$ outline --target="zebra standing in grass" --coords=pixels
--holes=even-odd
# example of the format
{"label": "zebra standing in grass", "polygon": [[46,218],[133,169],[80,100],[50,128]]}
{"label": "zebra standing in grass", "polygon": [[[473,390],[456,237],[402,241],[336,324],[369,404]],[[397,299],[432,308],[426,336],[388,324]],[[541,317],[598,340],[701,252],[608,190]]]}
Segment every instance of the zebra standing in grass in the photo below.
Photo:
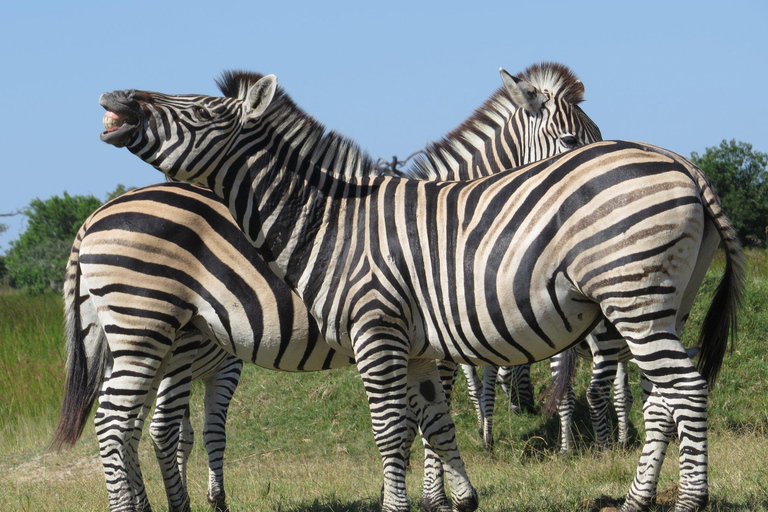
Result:
{"label": "zebra standing in grass", "polygon": [[[188,310],[197,309],[199,325],[215,325],[219,310],[236,318],[244,308],[261,303],[261,309],[272,314],[262,336],[268,341],[274,330],[269,322],[304,325],[307,312],[272,304],[276,297],[274,290],[284,286],[281,282],[260,274],[270,273],[244,238],[219,200],[205,189],[181,184],[168,184],[136,190],[101,208],[85,222],[71,255],[67,315],[74,319],[74,297],[78,297],[78,303],[96,309],[92,302],[99,302],[101,311],[121,311],[125,305],[152,294],[145,312],[135,308],[136,320],[151,314],[155,322],[142,332],[146,342],[190,327]],[[453,176],[449,167],[478,175],[503,170],[503,166],[527,163],[527,159],[548,156],[533,149],[555,153],[599,139],[599,130],[577,105],[583,100],[583,87],[570,70],[559,64],[534,65],[516,78],[503,72],[506,86],[498,91],[458,129],[425,150],[431,160],[442,162],[441,174]],[[180,483],[184,477],[171,465],[174,441],[186,431],[178,429],[178,421],[183,419],[180,403],[189,391],[182,387],[174,396],[173,414],[156,415],[151,429],[161,461],[171,510],[179,508],[189,499]],[[110,503],[137,502],[137,509],[147,506],[134,449],[126,468],[110,473]],[[424,504],[434,510],[445,500],[441,477],[425,475]],[[71,423],[84,422],[90,402],[73,415],[63,415],[58,438],[67,444],[75,441],[76,437],[65,438]],[[107,313],[84,324],[88,331],[81,335],[87,346],[101,323],[108,326],[125,321]],[[259,365],[293,371],[321,369],[316,363],[292,367],[290,362],[263,361],[264,353],[260,352],[250,360]],[[238,345],[251,343],[252,332],[241,328],[248,322],[239,322],[223,339],[224,344]],[[208,304],[211,286],[233,291],[236,305]],[[209,500],[225,507],[219,456],[217,481],[211,480]],[[307,333],[300,329],[287,338],[283,329],[284,350],[302,350]],[[124,498],[129,493],[114,490],[126,470],[136,497]],[[170,377],[188,386],[189,378],[180,370],[169,370]],[[309,349],[314,356],[329,357],[326,344]],[[218,356],[215,346],[197,349],[207,357]],[[240,296],[241,282],[250,283],[255,288]],[[180,297],[194,296],[187,307],[179,308]],[[466,160],[443,161],[444,156],[461,154]],[[229,266],[238,269],[239,277],[220,270]],[[330,367],[351,363],[334,357]],[[428,459],[425,470],[429,473],[438,461]],[[268,282],[270,288],[261,293],[258,283]],[[476,154],[481,155],[480,166],[471,166]],[[95,288],[99,295],[90,298],[88,288]],[[132,435],[138,443],[140,422]],[[164,389],[173,386],[163,381]],[[179,364],[174,357],[169,364]],[[535,100],[546,96],[546,102]],[[118,335],[108,331],[107,337]],[[144,400],[151,402],[151,393]],[[223,451],[223,431],[220,441]]]}
{"label": "zebra standing in grass", "polygon": [[[650,505],[666,447],[676,432],[680,440],[680,475],[677,511],[697,510],[708,503],[707,450],[707,383],[717,375],[735,317],[741,285],[741,253],[735,234],[703,173],[684,158],[645,144],[617,141],[596,143],[520,169],[466,182],[426,182],[373,174],[373,162],[348,140],[329,132],[298,109],[276,84],[276,77],[229,74],[223,79],[224,98],[195,95],[171,95],[132,90],[104,94],[100,100],[116,123],[101,140],[127,149],[169,176],[206,184],[224,201],[254,247],[276,273],[301,296],[330,346],[354,358],[368,395],[375,439],[384,463],[383,510],[407,510],[404,455],[407,438],[407,410],[415,414],[426,443],[444,461],[454,504],[459,510],[475,510],[478,502],[456,447],[453,425],[432,360],[448,358],[461,363],[511,365],[544,359],[578,342],[605,315],[628,343],[636,361],[655,387],[644,406],[647,441],[623,511],[643,510]],[[726,269],[702,329],[699,370],[691,362],[677,336],[720,240],[726,242]],[[131,409],[131,397],[105,391],[103,401]],[[115,370],[130,371],[137,362],[128,354],[115,358]],[[139,388],[149,387],[153,377],[135,370],[130,381]]]}

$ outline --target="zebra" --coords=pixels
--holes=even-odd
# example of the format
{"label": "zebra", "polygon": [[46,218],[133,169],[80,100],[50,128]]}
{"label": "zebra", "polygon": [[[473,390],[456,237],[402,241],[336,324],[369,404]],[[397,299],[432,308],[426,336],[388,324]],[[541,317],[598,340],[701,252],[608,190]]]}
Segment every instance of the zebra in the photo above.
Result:
{"label": "zebra", "polygon": [[[121,295],[111,290],[98,300],[114,309],[140,291],[132,291],[118,288],[136,282],[137,275],[143,280],[152,279],[156,296],[161,289],[167,297],[176,298],[189,293],[189,278],[177,264],[170,270],[152,270],[149,275],[143,268],[163,254],[166,264],[189,260],[189,239],[179,240],[179,226],[194,226],[203,247],[235,239],[239,232],[219,200],[209,192],[187,185],[159,185],[132,192],[104,207],[86,222],[78,238],[79,244],[92,239],[81,273],[97,274],[102,288],[108,285],[120,290]],[[483,167],[474,167],[475,174],[495,172],[508,165],[516,166],[530,159],[546,156],[524,146],[536,146],[550,152],[557,152],[600,139],[600,131],[577,105],[583,98],[583,86],[568,68],[558,64],[546,63],[532,66],[516,78],[502,71],[505,84],[458,129],[425,150],[425,154],[441,159],[440,173],[449,173],[453,169],[466,169],[470,159],[449,161],[444,157],[458,154],[456,150],[445,151],[452,145],[461,145],[461,151],[468,152],[470,139],[478,146],[474,151],[483,155]],[[536,87],[552,97],[544,104],[522,103],[529,108],[547,114],[539,117],[550,120],[531,127],[521,121],[523,112],[511,98],[520,86],[531,92]],[[188,500],[185,490],[176,485],[184,475],[175,476],[170,466],[165,481],[172,507],[179,507]],[[423,502],[430,508],[444,501],[441,478],[424,476],[434,487],[425,486]],[[146,499],[136,462],[121,471],[134,471],[127,478],[139,492],[134,500],[142,508]],[[159,299],[155,297],[154,309],[176,317],[177,331],[188,321],[173,303],[158,307]],[[158,437],[167,440],[174,440],[177,424],[164,424],[156,428],[170,432]],[[259,259],[252,261],[247,255],[243,258],[256,268],[252,272],[271,274]],[[274,299],[271,291],[258,295],[259,305]],[[249,243],[229,250],[235,253],[253,251]],[[218,483],[219,495],[209,490],[209,501],[216,495],[224,502],[223,485]],[[89,302],[87,287],[81,287],[79,303]],[[120,503],[121,492],[110,492],[110,502]],[[227,275],[218,275],[226,289],[238,289],[227,284]],[[166,442],[161,452],[172,454],[172,443]],[[124,246],[131,246],[131,260],[125,260]],[[247,282],[263,280],[247,273],[244,277]],[[495,160],[488,157],[488,147],[495,147]],[[440,369],[446,376],[452,373],[444,362]],[[73,255],[80,255],[84,248],[73,246]],[[236,333],[228,337],[233,345],[239,342]],[[201,269],[206,267],[205,258],[198,254]],[[183,273],[186,279],[173,280],[176,273]],[[270,282],[272,287],[284,286],[281,281]],[[248,304],[250,297],[240,298],[240,304]],[[446,394],[450,394],[449,383],[443,382]],[[300,372],[306,368],[280,367]],[[437,463],[426,462],[428,471]],[[291,314],[301,315],[297,305]],[[140,427],[133,431],[136,438],[140,435]],[[279,316],[283,309],[271,307]],[[252,361],[259,365],[260,353]]]}
{"label": "zebra", "polygon": [[[408,410],[416,417],[425,442],[443,461],[454,507],[460,510],[476,510],[477,498],[456,447],[455,431],[432,359],[449,359],[458,363],[512,365],[544,359],[580,341],[605,316],[626,340],[637,363],[654,386],[644,406],[646,444],[622,511],[645,510],[653,497],[662,459],[675,432],[680,440],[680,472],[677,510],[697,510],[708,504],[707,447],[707,395],[718,373],[735,319],[743,278],[741,249],[733,229],[703,172],[681,156],[651,145],[625,141],[600,141],[515,170],[468,181],[434,182],[374,174],[373,161],[350,140],[326,129],[299,109],[277,84],[277,77],[228,72],[220,81],[224,97],[173,95],[134,90],[107,92],[99,99],[111,121],[101,140],[125,148],[169,177],[205,184],[221,197],[259,255],[302,298],[329,346],[355,359],[368,396],[375,440],[384,466],[383,511],[408,510],[404,476]],[[726,243],[726,268],[702,329],[698,364],[694,366],[680,342],[678,334],[720,241]],[[130,357],[115,358],[115,367],[131,368]],[[144,388],[152,378],[140,373],[133,382]],[[103,400],[127,402],[126,397],[105,392]]]}
{"label": "zebra", "polygon": [[[130,469],[130,484],[135,493],[138,510],[150,510],[138,462],[138,445],[143,424],[154,396],[157,395],[157,404],[149,430],[160,465],[171,510],[180,509],[186,487],[186,463],[195,438],[189,418],[188,404],[191,381],[200,379],[205,385],[205,413],[204,439],[209,461],[208,501],[220,512],[227,511],[223,483],[223,457],[226,441],[225,426],[228,407],[240,377],[242,362],[217,346],[212,344],[197,330],[180,332],[162,380],[149,394],[139,415],[126,454],[125,463]],[[102,381],[109,380],[111,360],[106,341],[115,326],[101,327],[98,313],[88,291],[82,287],[79,257],[82,249],[88,258],[90,238],[83,248],[83,242],[87,233],[85,226],[100,221],[107,209],[124,202],[126,198],[120,198],[91,215],[78,232],[70,254],[64,286],[65,312],[70,367],[75,357],[85,357],[88,361],[88,378],[90,382],[86,409],[67,410],[75,404],[72,400],[65,400],[61,418],[88,412]],[[65,442],[71,444],[81,433],[85,422],[80,420],[76,434],[71,440],[64,440],[63,423],[60,423],[54,436],[54,448]],[[135,284],[135,271],[122,282],[113,278],[112,287],[124,286],[120,293],[128,292],[127,284]],[[121,306],[114,304],[109,307],[117,311]],[[146,236],[151,235],[151,230],[143,230]],[[134,238],[136,245],[141,244],[142,240]],[[82,345],[76,346],[77,340],[82,340]],[[124,236],[123,241],[132,242]]]}

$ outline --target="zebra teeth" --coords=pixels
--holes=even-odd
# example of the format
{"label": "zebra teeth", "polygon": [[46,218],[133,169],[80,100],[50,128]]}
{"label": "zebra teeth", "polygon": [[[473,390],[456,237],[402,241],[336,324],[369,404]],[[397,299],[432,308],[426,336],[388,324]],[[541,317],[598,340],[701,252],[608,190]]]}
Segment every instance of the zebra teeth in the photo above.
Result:
{"label": "zebra teeth", "polygon": [[112,111],[107,111],[104,116],[102,121],[105,129],[105,132],[108,133],[114,132],[124,125],[128,120],[128,118]]}

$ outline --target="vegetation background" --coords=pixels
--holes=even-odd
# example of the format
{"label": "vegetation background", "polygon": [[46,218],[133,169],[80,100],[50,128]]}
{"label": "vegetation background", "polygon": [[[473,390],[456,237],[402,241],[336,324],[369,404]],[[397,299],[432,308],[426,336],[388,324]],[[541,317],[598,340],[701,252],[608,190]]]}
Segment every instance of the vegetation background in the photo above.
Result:
{"label": "vegetation background", "polygon": [[[60,285],[66,254],[81,221],[101,203],[97,198],[65,195],[35,202],[22,212],[28,219],[27,229],[0,260],[0,474],[4,476],[0,492],[0,511],[104,511],[108,506],[93,426],[89,424],[79,444],[68,452],[52,453],[47,447],[57,419],[64,379],[64,355]],[[272,510],[301,512],[376,511],[381,479],[381,463],[371,435],[369,414],[360,380],[353,368],[313,374],[290,374],[267,371],[248,365],[230,410],[226,464],[226,485],[231,511]],[[768,357],[765,350],[768,327],[768,260],[765,250],[765,227],[768,222],[767,156],[743,142],[725,141],[691,158],[706,170],[748,250],[747,291],[734,350],[728,354],[710,402],[711,511],[768,511]],[[643,430],[637,369],[631,366],[631,380],[636,399],[632,414],[633,442],[628,448],[595,449],[584,398],[590,363],[581,361],[577,375],[578,412],[574,428],[578,447],[571,456],[557,456],[557,420],[538,414],[516,416],[499,404],[495,420],[496,444],[492,454],[483,449],[462,378],[453,401],[461,451],[481,500],[482,511],[592,511],[617,504],[629,488],[642,445]],[[192,455],[189,479],[193,510],[209,510],[204,496],[207,483],[206,458],[202,443],[202,392],[196,387],[192,410],[198,441]],[[707,276],[685,333],[686,346],[694,345],[701,319],[724,265],[718,258]],[[144,474],[155,511],[167,510],[162,483],[149,443],[144,441],[141,452]],[[671,446],[661,478],[658,510],[671,510],[677,478],[676,445]],[[423,451],[415,450],[408,486],[414,509],[418,507]],[[549,379],[547,363],[535,365],[533,377],[539,404]],[[121,186],[110,197],[126,191]]]}

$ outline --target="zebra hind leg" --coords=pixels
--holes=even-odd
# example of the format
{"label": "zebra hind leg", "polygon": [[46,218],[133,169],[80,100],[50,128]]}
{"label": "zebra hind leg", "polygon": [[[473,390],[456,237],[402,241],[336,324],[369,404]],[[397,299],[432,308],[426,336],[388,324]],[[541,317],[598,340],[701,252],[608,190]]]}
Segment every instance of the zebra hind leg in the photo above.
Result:
{"label": "zebra hind leg", "polygon": [[207,499],[216,512],[228,512],[224,487],[223,461],[226,444],[226,424],[228,408],[240,379],[243,363],[240,359],[230,356],[225,361],[213,377],[205,380],[205,417],[203,437],[208,458],[209,476]]}
{"label": "zebra hind leg", "polygon": [[610,384],[615,375],[616,368],[612,361],[603,362],[595,358],[592,369],[592,377],[586,393],[590,416],[596,443],[599,447],[604,448],[609,446],[611,437],[611,432],[608,409],[608,405],[610,402]]}
{"label": "zebra hind leg", "polygon": [[[556,404],[560,428],[560,442],[559,453],[562,455],[568,453],[571,449],[573,442],[572,430],[573,416],[575,408],[575,396],[571,382],[571,377],[573,373],[573,352],[563,352],[554,356],[550,360],[550,364],[552,380],[555,385],[545,410],[551,414],[552,406]],[[565,379],[565,383],[560,383],[561,379]],[[561,396],[555,396],[561,393]]]}
{"label": "zebra hind leg", "polygon": [[[652,347],[657,342],[649,342],[643,345],[630,345],[634,352],[642,350],[645,354],[634,353],[641,369],[654,385],[644,405],[646,440],[634,480],[621,512],[635,512],[647,510],[653,502],[659,475],[669,442],[676,435],[680,442],[678,499],[675,510],[681,512],[691,512],[703,509],[708,504],[708,470],[707,413],[708,387],[706,382],[693,365],[678,340],[677,350],[673,350],[670,343],[663,344],[663,349]],[[667,334],[669,343],[678,339],[675,335]],[[655,354],[659,352],[664,355],[663,359]]]}
{"label": "zebra hind leg", "polygon": [[533,395],[530,374],[531,364],[523,364],[521,365],[500,367],[498,373],[498,379],[504,392],[508,397],[511,410],[515,413],[519,413],[524,412],[529,414],[534,412]]}
{"label": "zebra hind leg", "polygon": [[192,377],[192,365],[200,346],[200,336],[181,335],[178,340],[159,388],[155,412],[149,429],[156,455],[162,474],[170,512],[186,512],[190,510],[190,501],[184,479],[180,470],[178,450],[183,449],[181,443],[181,435],[185,418],[188,416]]}
{"label": "zebra hind leg", "polygon": [[620,446],[624,447],[628,444],[629,436],[629,414],[631,410],[634,399],[628,382],[627,363],[625,360],[618,363],[616,375],[613,386],[614,390],[614,406],[616,410],[618,423],[618,442]]}
{"label": "zebra hind leg", "polygon": [[482,406],[482,387],[481,380],[478,376],[476,367],[472,365],[462,364],[461,368],[466,378],[469,397],[475,409],[478,422],[478,431],[481,438],[483,438],[484,420],[484,416]]}
{"label": "zebra hind leg", "polygon": [[481,405],[483,414],[482,437],[484,445],[487,451],[492,451],[494,442],[493,431],[493,420],[495,405],[496,383],[499,370],[498,366],[486,366],[483,371],[483,384],[481,398]]}
{"label": "zebra hind leg", "polygon": [[[164,370],[168,359],[165,355],[155,358],[149,358],[113,351],[114,359],[112,373],[103,386],[94,420],[105,477],[111,512],[132,512],[141,509],[147,510],[148,502],[138,503],[136,498],[135,475],[140,475],[137,458],[133,458],[131,443],[142,423],[139,418],[146,399],[151,394]],[[135,468],[130,464],[134,459]]]}

